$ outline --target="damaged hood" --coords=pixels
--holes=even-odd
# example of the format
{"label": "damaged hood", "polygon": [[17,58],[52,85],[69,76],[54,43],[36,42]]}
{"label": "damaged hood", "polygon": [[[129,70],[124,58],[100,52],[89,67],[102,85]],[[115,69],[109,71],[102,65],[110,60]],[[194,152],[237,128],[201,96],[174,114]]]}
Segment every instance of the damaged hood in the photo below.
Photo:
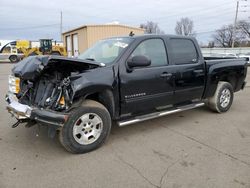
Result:
{"label": "damaged hood", "polygon": [[75,66],[79,67],[86,68],[90,66],[95,67],[93,68],[102,67],[106,65],[104,64],[89,60],[84,60],[73,58],[69,58],[61,56],[55,56],[44,55],[40,56],[31,56],[26,58],[15,65],[12,70],[13,74],[16,76],[26,80],[35,80],[41,73],[45,68],[51,64],[60,62],[61,63],[57,65],[60,66],[60,64],[70,64],[70,66]]}

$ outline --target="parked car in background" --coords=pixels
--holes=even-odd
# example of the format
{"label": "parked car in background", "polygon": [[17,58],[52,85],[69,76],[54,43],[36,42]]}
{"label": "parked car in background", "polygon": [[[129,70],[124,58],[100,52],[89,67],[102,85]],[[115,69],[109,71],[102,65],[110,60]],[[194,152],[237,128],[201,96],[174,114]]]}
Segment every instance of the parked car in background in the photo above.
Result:
{"label": "parked car in background", "polygon": [[249,66],[250,64],[250,54],[241,54],[237,57],[241,58],[245,58]]}
{"label": "parked car in background", "polygon": [[24,55],[21,51],[16,48],[16,42],[14,41],[12,42],[10,42],[1,47],[0,52],[0,60],[4,60],[12,62],[12,63],[17,62],[23,58],[24,56]]}

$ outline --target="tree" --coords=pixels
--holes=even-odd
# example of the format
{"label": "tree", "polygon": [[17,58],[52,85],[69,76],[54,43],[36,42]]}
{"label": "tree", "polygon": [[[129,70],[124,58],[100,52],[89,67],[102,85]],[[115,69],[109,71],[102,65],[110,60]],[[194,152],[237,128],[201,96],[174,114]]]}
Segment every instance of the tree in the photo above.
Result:
{"label": "tree", "polygon": [[185,18],[181,18],[181,20],[176,22],[176,24],[175,31],[177,35],[190,36],[194,36],[195,34],[193,30],[194,29],[194,25],[192,20],[187,17]]}
{"label": "tree", "polygon": [[[223,25],[220,29],[216,30],[216,33],[212,36],[214,40],[215,44],[216,44],[223,47],[232,47],[233,37],[234,28],[232,24],[224,26]],[[242,35],[242,33],[237,30],[236,29],[236,33],[234,35],[235,47],[239,46],[244,38]]]}
{"label": "tree", "polygon": [[214,42],[220,46],[225,47],[231,47],[232,45],[233,30],[232,25],[228,26],[223,26],[219,29],[215,31],[217,32],[213,35],[214,41]]}
{"label": "tree", "polygon": [[214,41],[211,41],[209,42],[207,47],[210,48],[214,48],[215,46],[215,45]]}
{"label": "tree", "polygon": [[237,29],[238,29],[243,33],[241,34],[245,35],[245,37],[250,38],[250,23],[246,21],[242,20],[238,22],[237,25]]}
{"label": "tree", "polygon": [[140,28],[145,29],[145,33],[150,34],[164,34],[164,31],[163,31],[159,28],[158,23],[152,21],[148,21],[145,23],[140,24]]}

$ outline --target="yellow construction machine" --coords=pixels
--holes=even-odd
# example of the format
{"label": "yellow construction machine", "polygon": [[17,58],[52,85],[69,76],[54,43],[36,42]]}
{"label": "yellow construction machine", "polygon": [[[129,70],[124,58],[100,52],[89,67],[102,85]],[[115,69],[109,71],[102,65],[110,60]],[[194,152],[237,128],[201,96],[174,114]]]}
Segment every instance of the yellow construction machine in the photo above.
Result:
{"label": "yellow construction machine", "polygon": [[29,56],[40,55],[52,55],[67,56],[67,53],[65,47],[60,46],[55,44],[54,46],[52,40],[53,39],[40,39],[40,47],[36,47],[28,48],[26,43],[25,45],[25,41],[17,41],[16,45],[18,50],[22,52],[24,54],[24,58]]}

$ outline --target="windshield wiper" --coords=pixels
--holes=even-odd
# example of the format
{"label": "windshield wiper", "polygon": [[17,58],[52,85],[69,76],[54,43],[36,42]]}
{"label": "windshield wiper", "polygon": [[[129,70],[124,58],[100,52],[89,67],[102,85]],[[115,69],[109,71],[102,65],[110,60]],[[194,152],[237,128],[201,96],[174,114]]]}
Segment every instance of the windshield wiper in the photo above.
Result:
{"label": "windshield wiper", "polygon": [[104,66],[106,65],[103,63],[98,62],[93,58],[85,58],[84,60],[92,61],[99,64],[99,65],[103,67]]}
{"label": "windshield wiper", "polygon": [[86,58],[85,60],[95,61],[95,59],[93,58]]}

